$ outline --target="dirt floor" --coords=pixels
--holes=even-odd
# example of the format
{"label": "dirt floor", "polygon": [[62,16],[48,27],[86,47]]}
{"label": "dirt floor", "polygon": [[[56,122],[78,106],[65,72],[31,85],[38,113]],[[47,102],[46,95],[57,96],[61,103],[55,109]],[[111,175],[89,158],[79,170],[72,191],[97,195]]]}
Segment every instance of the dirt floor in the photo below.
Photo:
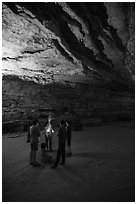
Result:
{"label": "dirt floor", "polygon": [[[134,169],[134,129],[129,127],[120,127],[116,124],[115,126],[95,127],[86,128],[82,131],[72,133],[72,148],[73,156],[66,159],[66,167],[59,166],[57,169],[50,169],[51,164],[43,164],[39,167],[35,168],[29,165],[29,159],[30,145],[26,143],[26,138],[24,133],[18,134],[8,134],[3,136],[3,163],[2,167],[3,169],[2,174],[3,178],[2,201],[15,202],[51,202],[87,202],[129,202],[134,201],[135,186],[134,185],[135,180]],[[57,138],[54,137],[53,145],[54,151],[52,154],[54,160],[56,155],[57,143]],[[37,159],[40,163],[40,148],[37,155]]]}

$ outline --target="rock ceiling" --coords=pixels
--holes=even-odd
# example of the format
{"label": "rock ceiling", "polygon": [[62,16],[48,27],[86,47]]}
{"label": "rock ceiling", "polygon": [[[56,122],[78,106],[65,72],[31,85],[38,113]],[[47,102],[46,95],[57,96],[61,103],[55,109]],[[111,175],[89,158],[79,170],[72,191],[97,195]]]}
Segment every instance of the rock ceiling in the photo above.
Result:
{"label": "rock ceiling", "polygon": [[53,2],[48,3],[42,2],[25,3],[21,2],[5,2],[2,6],[2,29],[3,67],[3,76],[11,75],[15,75],[24,80],[33,81],[38,84],[43,84],[43,85],[54,82],[62,82],[64,81],[90,83],[113,83],[134,89],[134,77],[135,73],[134,62],[135,24],[134,17],[135,19],[134,3],[105,3],[101,2],[95,3],[72,2],[65,3],[61,2],[57,3]]}

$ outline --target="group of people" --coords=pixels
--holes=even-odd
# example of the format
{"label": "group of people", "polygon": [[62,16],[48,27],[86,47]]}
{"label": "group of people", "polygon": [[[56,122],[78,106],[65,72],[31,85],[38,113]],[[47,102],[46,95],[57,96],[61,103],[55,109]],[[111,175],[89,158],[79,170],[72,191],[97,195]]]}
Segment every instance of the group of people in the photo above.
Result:
{"label": "group of people", "polygon": [[[71,148],[71,126],[69,122],[70,121],[67,121],[61,120],[59,124],[60,126],[56,136],[58,137],[58,146],[56,159],[54,163],[51,167],[53,169],[55,169],[58,165],[60,161],[61,157],[62,159],[60,165],[65,165],[65,159],[66,153],[65,148],[66,142],[67,140],[68,152],[67,150],[67,155],[70,156],[72,155]],[[52,126],[52,118],[53,117],[49,116],[46,124],[44,133],[45,135],[45,142],[43,143],[41,143],[41,161],[44,162],[48,162],[52,160],[52,158],[48,153],[50,150],[52,153],[52,143],[54,130]],[[40,165],[40,164],[36,162],[36,153],[38,149],[39,138],[41,135],[41,133],[38,124],[38,120],[33,120],[33,124],[32,125],[29,129],[29,141],[31,146],[30,157],[30,165],[33,165],[33,167],[36,167]]]}

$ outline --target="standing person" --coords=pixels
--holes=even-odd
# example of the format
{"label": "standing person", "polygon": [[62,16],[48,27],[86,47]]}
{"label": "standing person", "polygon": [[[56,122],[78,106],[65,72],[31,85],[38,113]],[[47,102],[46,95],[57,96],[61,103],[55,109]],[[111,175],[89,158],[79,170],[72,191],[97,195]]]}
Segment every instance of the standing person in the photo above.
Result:
{"label": "standing person", "polygon": [[30,128],[30,142],[31,146],[30,159],[30,165],[34,165],[32,166],[35,167],[39,165],[36,161],[36,152],[38,149],[38,141],[39,143],[38,137],[40,137],[40,129],[38,127],[38,120],[34,119],[36,120],[33,120],[33,124]]}
{"label": "standing person", "polygon": [[66,135],[67,141],[68,151],[67,155],[70,156],[72,155],[71,148],[71,135],[72,129],[69,121],[66,121]]}
{"label": "standing person", "polygon": [[50,167],[52,168],[56,168],[58,165],[61,157],[62,155],[62,163],[61,161],[60,165],[65,165],[65,150],[66,136],[66,132],[65,121],[63,120],[61,121],[60,122],[60,128],[57,134],[58,138],[58,147],[56,160],[53,166]]}
{"label": "standing person", "polygon": [[48,122],[45,128],[45,142],[47,145],[47,149],[52,152],[52,142],[54,130],[53,131],[51,120],[52,122],[52,118],[50,115],[48,118]]}

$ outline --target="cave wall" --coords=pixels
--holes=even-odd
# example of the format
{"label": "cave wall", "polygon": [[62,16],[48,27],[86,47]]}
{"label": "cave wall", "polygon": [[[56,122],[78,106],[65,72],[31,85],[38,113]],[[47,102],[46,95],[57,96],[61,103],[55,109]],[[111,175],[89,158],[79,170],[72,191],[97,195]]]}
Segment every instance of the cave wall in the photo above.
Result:
{"label": "cave wall", "polygon": [[3,78],[3,123],[10,121],[16,121],[20,120],[21,124],[22,124],[26,121],[36,117],[45,121],[47,116],[52,113],[56,121],[68,112],[72,115],[70,119],[70,115],[65,117],[72,120],[77,114],[81,119],[81,121],[93,120],[92,123],[94,123],[94,120],[96,118],[100,119],[100,123],[108,122],[123,121],[127,121],[134,120],[134,98],[132,93],[128,93],[122,90],[110,90],[110,88],[105,86],[103,87],[98,87],[84,83],[75,83],[71,84],[67,82],[63,84],[61,83],[57,83],[45,85],[39,85],[33,82],[25,82],[17,77],[8,76]]}
{"label": "cave wall", "polygon": [[50,113],[59,116],[64,115],[66,111],[71,112],[72,117],[78,114],[82,120],[86,119],[99,118],[105,122],[120,120],[134,120],[134,112],[135,60],[135,7],[134,3],[107,2],[103,3],[91,2],[63,2],[6,2],[2,4],[2,100],[3,124],[12,121],[26,121],[32,116],[36,115],[42,118],[46,117]]}

